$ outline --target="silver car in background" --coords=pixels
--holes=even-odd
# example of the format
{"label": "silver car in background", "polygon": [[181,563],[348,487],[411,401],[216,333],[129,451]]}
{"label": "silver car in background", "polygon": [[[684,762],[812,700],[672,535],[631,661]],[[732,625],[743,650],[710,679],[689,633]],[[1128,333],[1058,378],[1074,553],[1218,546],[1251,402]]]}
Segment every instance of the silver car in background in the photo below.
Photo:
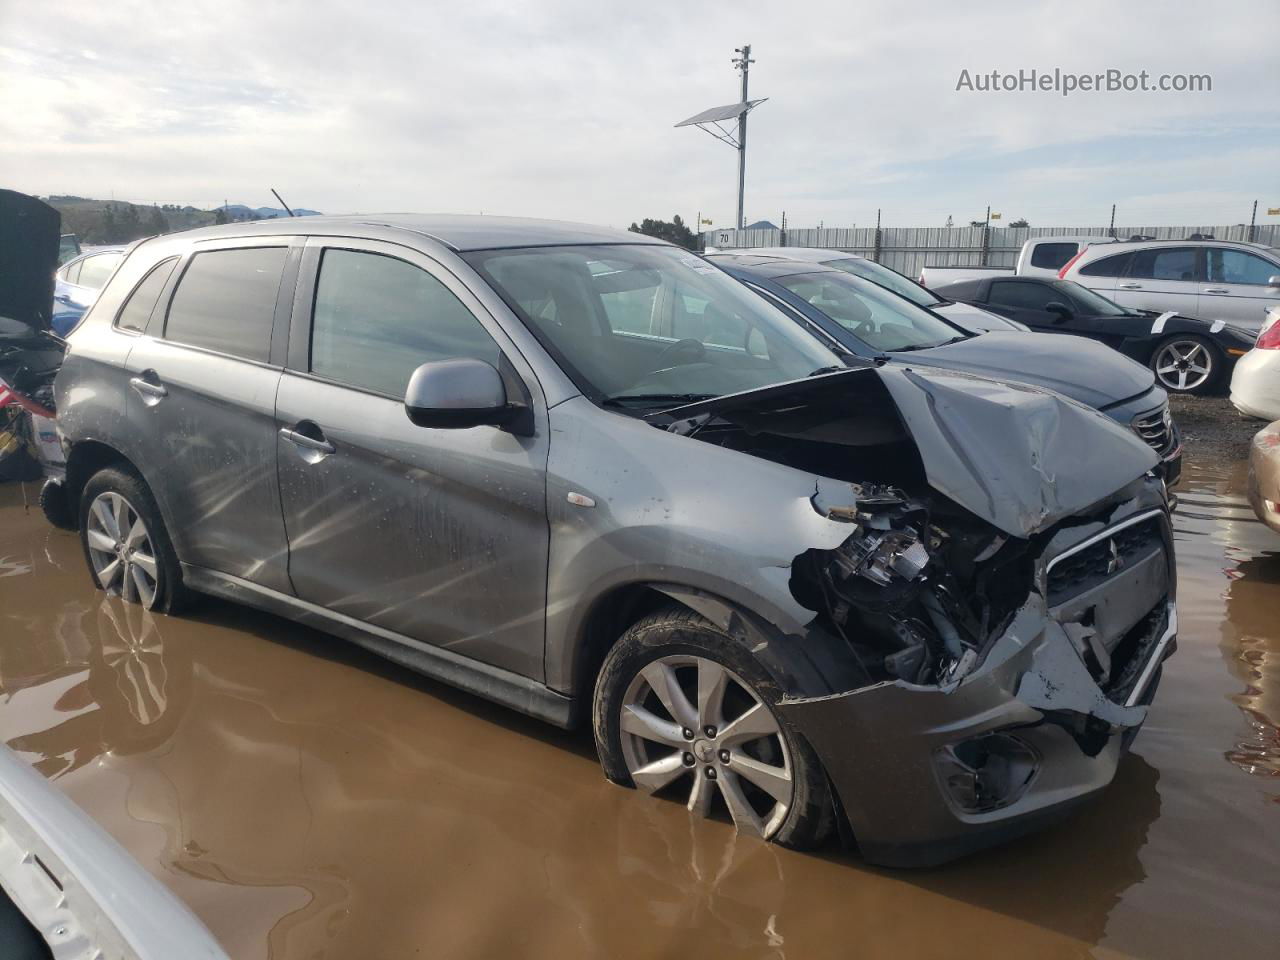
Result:
{"label": "silver car in background", "polygon": [[867,859],[885,864],[932,864],[1037,827],[1105,787],[1146,715],[1177,628],[1169,499],[1152,448],[1102,414],[1048,391],[940,369],[864,361],[834,352],[725,272],[684,250],[633,233],[564,223],[497,218],[395,216],[300,219],[229,225],[147,240],[134,247],[74,333],[55,390],[67,477],[45,498],[79,535],[96,586],[160,612],[177,612],[195,590],[243,602],[345,637],[410,667],[563,727],[591,724],[607,778],[730,820],[741,832],[805,849],[831,838],[841,817]]}
{"label": "silver car in background", "polygon": [[1254,243],[1211,240],[1152,240],[1144,241],[1115,241],[1090,245],[1061,269],[1059,279],[1074,280],[1123,306],[1136,309],[1174,313],[1214,322],[1229,323],[1255,332],[1259,330],[1267,313],[1280,303],[1280,249]]}

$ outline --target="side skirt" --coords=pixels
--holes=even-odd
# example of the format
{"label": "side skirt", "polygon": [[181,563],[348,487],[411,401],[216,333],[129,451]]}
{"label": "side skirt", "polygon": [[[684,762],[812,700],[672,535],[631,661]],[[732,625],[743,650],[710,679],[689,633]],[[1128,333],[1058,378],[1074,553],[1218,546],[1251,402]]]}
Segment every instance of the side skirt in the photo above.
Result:
{"label": "side skirt", "polygon": [[550,689],[540,682],[326,609],[319,606],[235,577],[182,562],[183,582],[192,589],[266,611],[345,639],[412,670],[563,728],[571,727],[572,699]]}

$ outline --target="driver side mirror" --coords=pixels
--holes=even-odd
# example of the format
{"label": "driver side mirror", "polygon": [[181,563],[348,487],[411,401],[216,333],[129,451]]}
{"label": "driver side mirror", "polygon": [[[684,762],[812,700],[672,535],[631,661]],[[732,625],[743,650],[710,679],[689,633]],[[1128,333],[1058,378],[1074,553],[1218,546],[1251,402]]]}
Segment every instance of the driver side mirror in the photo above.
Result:
{"label": "driver side mirror", "polygon": [[1280,287],[1280,275],[1272,275],[1269,279],[1267,285],[1270,287]]}
{"label": "driver side mirror", "polygon": [[452,359],[425,363],[414,371],[407,386],[404,403],[407,416],[416,426],[448,429],[467,428],[482,425],[502,426],[512,420],[519,408],[508,401],[506,388],[500,372],[487,362],[474,359]]}
{"label": "driver side mirror", "polygon": [[1072,310],[1063,302],[1053,301],[1046,304],[1044,308],[1045,312],[1055,315],[1056,319],[1055,322],[1063,322],[1072,318],[1073,314]]}

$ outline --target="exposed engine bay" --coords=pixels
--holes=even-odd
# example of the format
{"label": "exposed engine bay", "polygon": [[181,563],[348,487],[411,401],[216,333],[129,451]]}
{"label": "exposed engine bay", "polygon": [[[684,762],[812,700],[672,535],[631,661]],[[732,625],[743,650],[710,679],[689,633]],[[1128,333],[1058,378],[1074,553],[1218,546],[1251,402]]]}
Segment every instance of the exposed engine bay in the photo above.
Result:
{"label": "exposed engine bay", "polygon": [[[1002,632],[1033,586],[1033,566],[1027,541],[1013,541],[986,525],[955,515],[935,518],[926,500],[913,499],[896,487],[851,484],[857,508],[829,510],[823,515],[852,524],[852,533],[839,549],[831,551],[808,550],[793,565],[792,589],[798,600],[826,617],[829,627],[846,641],[870,682],[896,678],[912,683],[942,685],[958,682],[979,663],[991,640]],[[825,512],[819,494],[815,494],[814,509]]]}
{"label": "exposed engine bay", "polygon": [[[1077,482],[1087,491],[1089,480],[1078,467],[1069,475],[1071,417],[1081,417],[1081,428],[1096,432],[1098,416],[1041,393],[996,386],[990,402],[950,410],[951,382],[893,367],[833,374],[828,383],[798,383],[683,407],[650,420],[666,430],[816,474],[812,508],[826,519],[850,525],[850,532],[838,549],[811,549],[794,558],[790,581],[791,594],[849,647],[865,685],[894,680],[949,689],[973,671],[1031,596],[1037,593],[1037,559],[1056,526],[1088,522],[1100,515],[1098,507],[1124,499],[1126,484],[1102,485],[1105,496],[1051,504],[1050,498]],[[1121,433],[1114,448],[1129,457],[1129,481],[1154,456]],[[989,439],[990,457],[979,463],[968,455],[974,434]],[[1028,422],[1044,431],[1051,415],[1059,437],[1047,431],[1028,449]],[[1024,421],[1011,430],[1011,413]]]}

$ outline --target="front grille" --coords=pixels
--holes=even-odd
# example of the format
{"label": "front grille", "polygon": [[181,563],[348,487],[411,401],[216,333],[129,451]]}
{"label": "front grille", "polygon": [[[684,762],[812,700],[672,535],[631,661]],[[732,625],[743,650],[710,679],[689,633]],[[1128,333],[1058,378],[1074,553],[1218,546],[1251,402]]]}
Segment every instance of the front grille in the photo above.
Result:
{"label": "front grille", "polygon": [[1167,406],[1163,406],[1155,411],[1135,417],[1131,422],[1131,427],[1140,438],[1162,456],[1166,453],[1173,441],[1172,433],[1167,418]]}
{"label": "front grille", "polygon": [[1125,704],[1136,686],[1168,624],[1168,599],[1163,600],[1124,636],[1112,652],[1108,676],[1102,687],[1108,698],[1116,703]]}
{"label": "front grille", "polygon": [[1123,527],[1091,544],[1054,562],[1048,573],[1047,586],[1049,606],[1054,607],[1095,586],[1156,550],[1164,550],[1163,534],[1159,516],[1152,516],[1145,520]]}

